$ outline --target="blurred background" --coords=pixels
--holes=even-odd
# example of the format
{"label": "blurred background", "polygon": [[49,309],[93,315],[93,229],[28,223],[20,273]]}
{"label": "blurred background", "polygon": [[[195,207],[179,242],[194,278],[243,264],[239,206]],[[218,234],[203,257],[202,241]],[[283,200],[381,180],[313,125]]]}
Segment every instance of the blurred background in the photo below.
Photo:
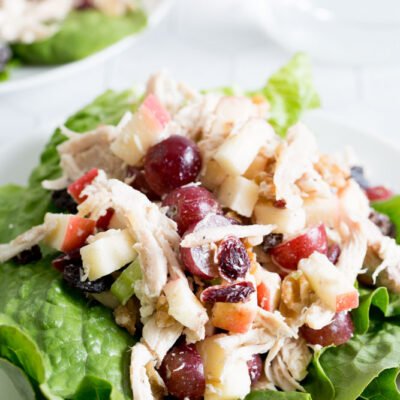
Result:
{"label": "blurred background", "polygon": [[364,129],[400,145],[398,114],[400,109],[400,4],[395,0],[380,2],[373,0],[191,0],[176,0],[167,15],[156,28],[145,33],[140,40],[124,52],[97,66],[17,93],[0,94],[0,142],[5,143],[27,134],[36,135],[44,140],[58,124],[107,88],[125,89],[135,83],[144,83],[149,74],[164,68],[177,78],[199,88],[234,84],[246,88],[260,87],[272,72],[288,60],[295,51],[306,50],[312,58],[316,85],[322,98],[324,111],[350,124]]}

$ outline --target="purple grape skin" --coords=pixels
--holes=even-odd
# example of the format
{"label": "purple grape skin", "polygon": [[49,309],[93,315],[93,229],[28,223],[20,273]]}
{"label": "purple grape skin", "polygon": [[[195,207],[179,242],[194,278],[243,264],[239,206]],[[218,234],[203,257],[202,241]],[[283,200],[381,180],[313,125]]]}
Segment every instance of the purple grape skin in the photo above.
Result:
{"label": "purple grape skin", "polygon": [[231,236],[224,239],[220,244],[218,248],[218,267],[220,275],[225,279],[230,282],[234,281],[245,276],[250,267],[250,260],[246,250],[241,240],[233,236]]}
{"label": "purple grape skin", "polygon": [[237,303],[241,302],[243,303],[248,301],[251,294],[255,292],[255,288],[251,282],[244,281],[224,286],[218,285],[211,286],[206,289],[201,293],[200,300],[205,303],[225,302],[228,303]]}
{"label": "purple grape skin", "polygon": [[[209,245],[199,246],[200,247],[187,248],[181,247],[180,250],[181,259],[185,267],[190,273],[203,279],[212,279],[219,276],[217,267],[214,263],[211,249]],[[209,215],[197,223],[191,226],[187,231],[184,236],[190,233],[198,231],[206,228],[223,226],[227,226],[232,224],[231,220],[221,215],[212,214],[214,215]]]}
{"label": "purple grape skin", "polygon": [[195,346],[196,345],[183,343],[175,346],[167,353],[160,367],[159,372],[166,385],[169,395],[173,396],[178,399],[182,399],[199,400],[203,398],[205,390],[205,383],[204,368],[202,360]]}
{"label": "purple grape skin", "polygon": [[161,196],[179,187],[195,181],[201,169],[202,162],[200,152],[195,142],[183,136],[173,135],[150,148],[145,157],[144,164],[145,178],[151,189],[157,194]]}
{"label": "purple grape skin", "polygon": [[178,188],[168,194],[164,199],[162,205],[168,207],[167,216],[175,221],[178,226],[178,231],[180,235],[184,234],[190,226],[200,221],[209,214],[220,214],[221,210],[220,206],[210,191],[200,186],[191,185]]}

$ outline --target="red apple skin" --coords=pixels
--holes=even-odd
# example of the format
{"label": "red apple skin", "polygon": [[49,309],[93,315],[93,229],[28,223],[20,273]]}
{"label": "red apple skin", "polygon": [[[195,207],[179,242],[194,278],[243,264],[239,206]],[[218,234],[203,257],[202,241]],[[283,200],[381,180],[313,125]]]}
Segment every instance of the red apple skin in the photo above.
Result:
{"label": "red apple skin", "polygon": [[270,289],[264,283],[260,283],[257,287],[257,297],[258,305],[262,308],[267,311],[273,311],[272,299],[271,296]]}
{"label": "red apple skin", "polygon": [[319,252],[323,254],[327,254],[328,244],[327,236],[324,224],[319,225],[311,228],[306,232],[269,250],[273,261],[279,266],[287,270],[296,270],[299,262],[302,258],[307,258],[315,251]]}
{"label": "red apple skin", "polygon": [[143,109],[148,109],[157,121],[158,121],[162,128],[164,128],[166,124],[170,121],[170,116],[168,112],[160,102],[156,96],[152,94],[149,94],[145,99],[142,104],[140,108]]}
{"label": "red apple skin", "polygon": [[67,227],[62,245],[60,250],[65,253],[70,252],[81,247],[85,244],[87,237],[93,234],[94,230],[96,226],[96,221],[79,217],[77,216],[71,216]]}
{"label": "red apple skin", "polygon": [[342,294],[337,296],[336,301],[336,310],[337,314],[339,312],[348,310],[356,308],[359,306],[359,297],[358,293],[355,289],[354,292]]}
{"label": "red apple skin", "polygon": [[212,323],[215,327],[226,330],[232,333],[245,333],[250,329],[257,313],[257,307],[250,303],[215,303],[212,312]]}
{"label": "red apple skin", "polygon": [[93,180],[97,177],[98,173],[98,169],[94,168],[93,168],[81,177],[69,185],[67,189],[68,192],[75,201],[79,204],[83,202],[86,198],[86,196],[80,197],[81,193],[86,186],[92,183]]}

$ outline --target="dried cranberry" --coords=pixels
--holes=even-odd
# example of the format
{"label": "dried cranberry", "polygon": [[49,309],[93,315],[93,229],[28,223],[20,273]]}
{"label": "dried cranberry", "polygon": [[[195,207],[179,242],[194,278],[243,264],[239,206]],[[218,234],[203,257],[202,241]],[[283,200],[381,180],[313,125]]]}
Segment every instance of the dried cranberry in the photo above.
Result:
{"label": "dried cranberry", "polygon": [[63,275],[63,279],[67,282],[69,286],[81,290],[85,292],[94,293],[98,293],[109,290],[113,282],[112,277],[108,275],[99,279],[92,281],[87,280],[83,281],[81,280],[82,270],[81,266],[73,264],[68,264],[64,266]]}
{"label": "dried cranberry", "polygon": [[218,285],[212,286],[204,290],[201,294],[200,298],[202,302],[207,303],[224,302],[228,303],[232,303],[247,302],[251,294],[255,292],[255,288],[251,282],[244,281],[225,286]]}
{"label": "dried cranberry", "polygon": [[394,238],[396,237],[396,229],[395,225],[391,222],[390,218],[384,214],[380,213],[376,211],[372,211],[369,216],[369,219],[379,228],[383,235],[388,236]]}
{"label": "dried cranberry", "polygon": [[73,265],[81,266],[82,264],[80,252],[80,249],[78,249],[68,253],[62,254],[56,258],[52,261],[52,266],[56,269],[61,272],[63,272],[66,265],[75,264]]}
{"label": "dried cranberry", "polygon": [[245,276],[250,267],[250,260],[246,250],[241,240],[233,236],[230,236],[223,240],[218,247],[218,269],[221,276],[228,281],[232,282]]}
{"label": "dried cranberry", "polygon": [[373,187],[369,187],[365,189],[366,194],[368,198],[371,202],[378,201],[382,201],[387,200],[393,197],[393,192],[389,189],[383,186],[375,186]]}
{"label": "dried cranberry", "polygon": [[277,246],[283,242],[283,234],[279,233],[271,233],[267,235],[266,235],[263,240],[262,247],[265,252],[269,252],[267,251],[272,248]]}
{"label": "dried cranberry", "polygon": [[282,199],[278,200],[275,200],[273,204],[275,208],[283,209],[286,208],[286,201]]}
{"label": "dried cranberry", "polygon": [[65,188],[64,190],[60,190],[52,192],[52,199],[53,203],[57,209],[74,214],[77,213],[77,204],[69,194]]}
{"label": "dried cranberry", "polygon": [[350,174],[351,172],[351,177],[358,183],[361,188],[365,189],[369,187],[369,183],[367,179],[366,179],[364,175],[364,171],[363,167],[359,166],[352,166],[351,169]]}
{"label": "dried cranberry", "polygon": [[13,261],[17,263],[18,264],[23,265],[37,261],[39,261],[42,257],[41,251],[39,246],[35,244],[31,249],[25,250],[23,251],[13,258]]}
{"label": "dried cranberry", "polygon": [[340,256],[341,252],[340,246],[336,243],[334,243],[328,247],[327,256],[327,258],[332,262],[330,263],[336,264]]}

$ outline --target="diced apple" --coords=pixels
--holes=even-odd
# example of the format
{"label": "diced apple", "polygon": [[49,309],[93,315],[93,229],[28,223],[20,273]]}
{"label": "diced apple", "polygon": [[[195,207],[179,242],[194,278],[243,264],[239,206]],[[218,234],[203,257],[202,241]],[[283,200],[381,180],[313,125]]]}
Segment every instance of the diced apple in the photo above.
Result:
{"label": "diced apple", "polygon": [[80,252],[84,269],[88,274],[89,280],[96,280],[113,272],[121,268],[134,260],[137,254],[133,247],[135,243],[127,228],[126,230],[109,230],[96,235],[91,243],[81,248]]}
{"label": "diced apple", "polygon": [[254,207],[258,199],[259,189],[258,185],[252,181],[240,176],[232,176],[225,179],[218,193],[218,200],[225,206],[230,208],[239,214],[249,218],[252,215]]}
{"label": "diced apple", "polygon": [[265,310],[272,312],[276,310],[279,304],[280,297],[281,293],[280,286],[281,288],[281,280],[280,276],[276,273],[270,272],[259,266],[256,271],[254,275],[256,280],[257,288],[257,297],[258,305]]}
{"label": "diced apple", "polygon": [[257,155],[262,146],[267,143],[268,139],[275,135],[273,129],[264,119],[258,118],[253,118],[246,122],[243,126],[237,133],[228,137],[218,149],[214,156],[214,158],[229,175],[241,175],[245,173]]}
{"label": "diced apple", "polygon": [[301,208],[295,210],[284,208],[277,208],[270,202],[259,200],[255,206],[254,213],[257,224],[272,224],[277,226],[276,231],[285,234],[293,234],[302,230],[305,226],[306,218],[304,210]]}
{"label": "diced apple", "polygon": [[323,303],[333,311],[340,312],[358,307],[359,301],[358,291],[354,287],[352,282],[337,268],[331,263],[325,255],[315,252],[309,258],[301,260],[299,264],[299,269],[304,273],[312,288]]}
{"label": "diced apple", "polygon": [[154,95],[149,94],[137,111],[123,127],[121,132],[115,141],[112,143],[111,148],[115,155],[130,165],[136,165],[143,157],[149,148],[158,142],[161,138],[163,130],[170,119],[169,114]]}
{"label": "diced apple", "polygon": [[216,190],[223,182],[227,178],[227,174],[215,160],[212,159],[208,161],[205,172],[201,179],[203,185],[210,190]]}
{"label": "diced apple", "polygon": [[256,298],[254,297],[255,301],[251,300],[245,303],[226,303],[218,302],[214,304],[212,311],[212,323],[215,327],[223,329],[233,333],[245,333],[250,329],[257,313],[257,307]]}
{"label": "diced apple", "polygon": [[339,211],[339,202],[337,196],[333,195],[330,197],[311,197],[304,199],[304,208],[306,215],[306,221],[308,226],[316,225],[322,223],[329,227],[333,227],[337,226],[340,214]]}
{"label": "diced apple", "polygon": [[234,400],[244,398],[250,391],[251,383],[246,360],[241,359],[236,357],[219,344],[220,335],[216,335],[210,337],[199,343],[197,347],[202,359],[204,367],[204,375],[206,379],[206,388],[204,396],[204,400]]}
{"label": "diced apple", "polygon": [[199,325],[204,325],[208,319],[207,312],[188,285],[186,280],[182,279],[174,279],[176,280],[171,280],[165,285],[164,290],[168,303],[168,313],[176,320],[186,327],[194,331],[198,329]]}
{"label": "diced apple", "polygon": [[244,174],[244,176],[248,179],[252,180],[259,174],[265,170],[267,163],[267,158],[260,154],[256,156],[256,157],[250,165]]}
{"label": "diced apple", "polygon": [[78,203],[81,203],[87,198],[84,196],[81,197],[81,193],[86,186],[92,183],[93,180],[97,177],[98,173],[98,169],[94,168],[93,168],[81,177],[69,185],[67,189],[68,192],[74,200]]}
{"label": "diced apple", "polygon": [[53,248],[66,253],[79,248],[85,244],[86,240],[94,231],[96,225],[95,221],[74,215],[66,214],[57,214],[47,213],[45,217],[45,222],[51,220],[55,222],[55,227],[52,231],[48,233],[44,240],[45,244]]}

